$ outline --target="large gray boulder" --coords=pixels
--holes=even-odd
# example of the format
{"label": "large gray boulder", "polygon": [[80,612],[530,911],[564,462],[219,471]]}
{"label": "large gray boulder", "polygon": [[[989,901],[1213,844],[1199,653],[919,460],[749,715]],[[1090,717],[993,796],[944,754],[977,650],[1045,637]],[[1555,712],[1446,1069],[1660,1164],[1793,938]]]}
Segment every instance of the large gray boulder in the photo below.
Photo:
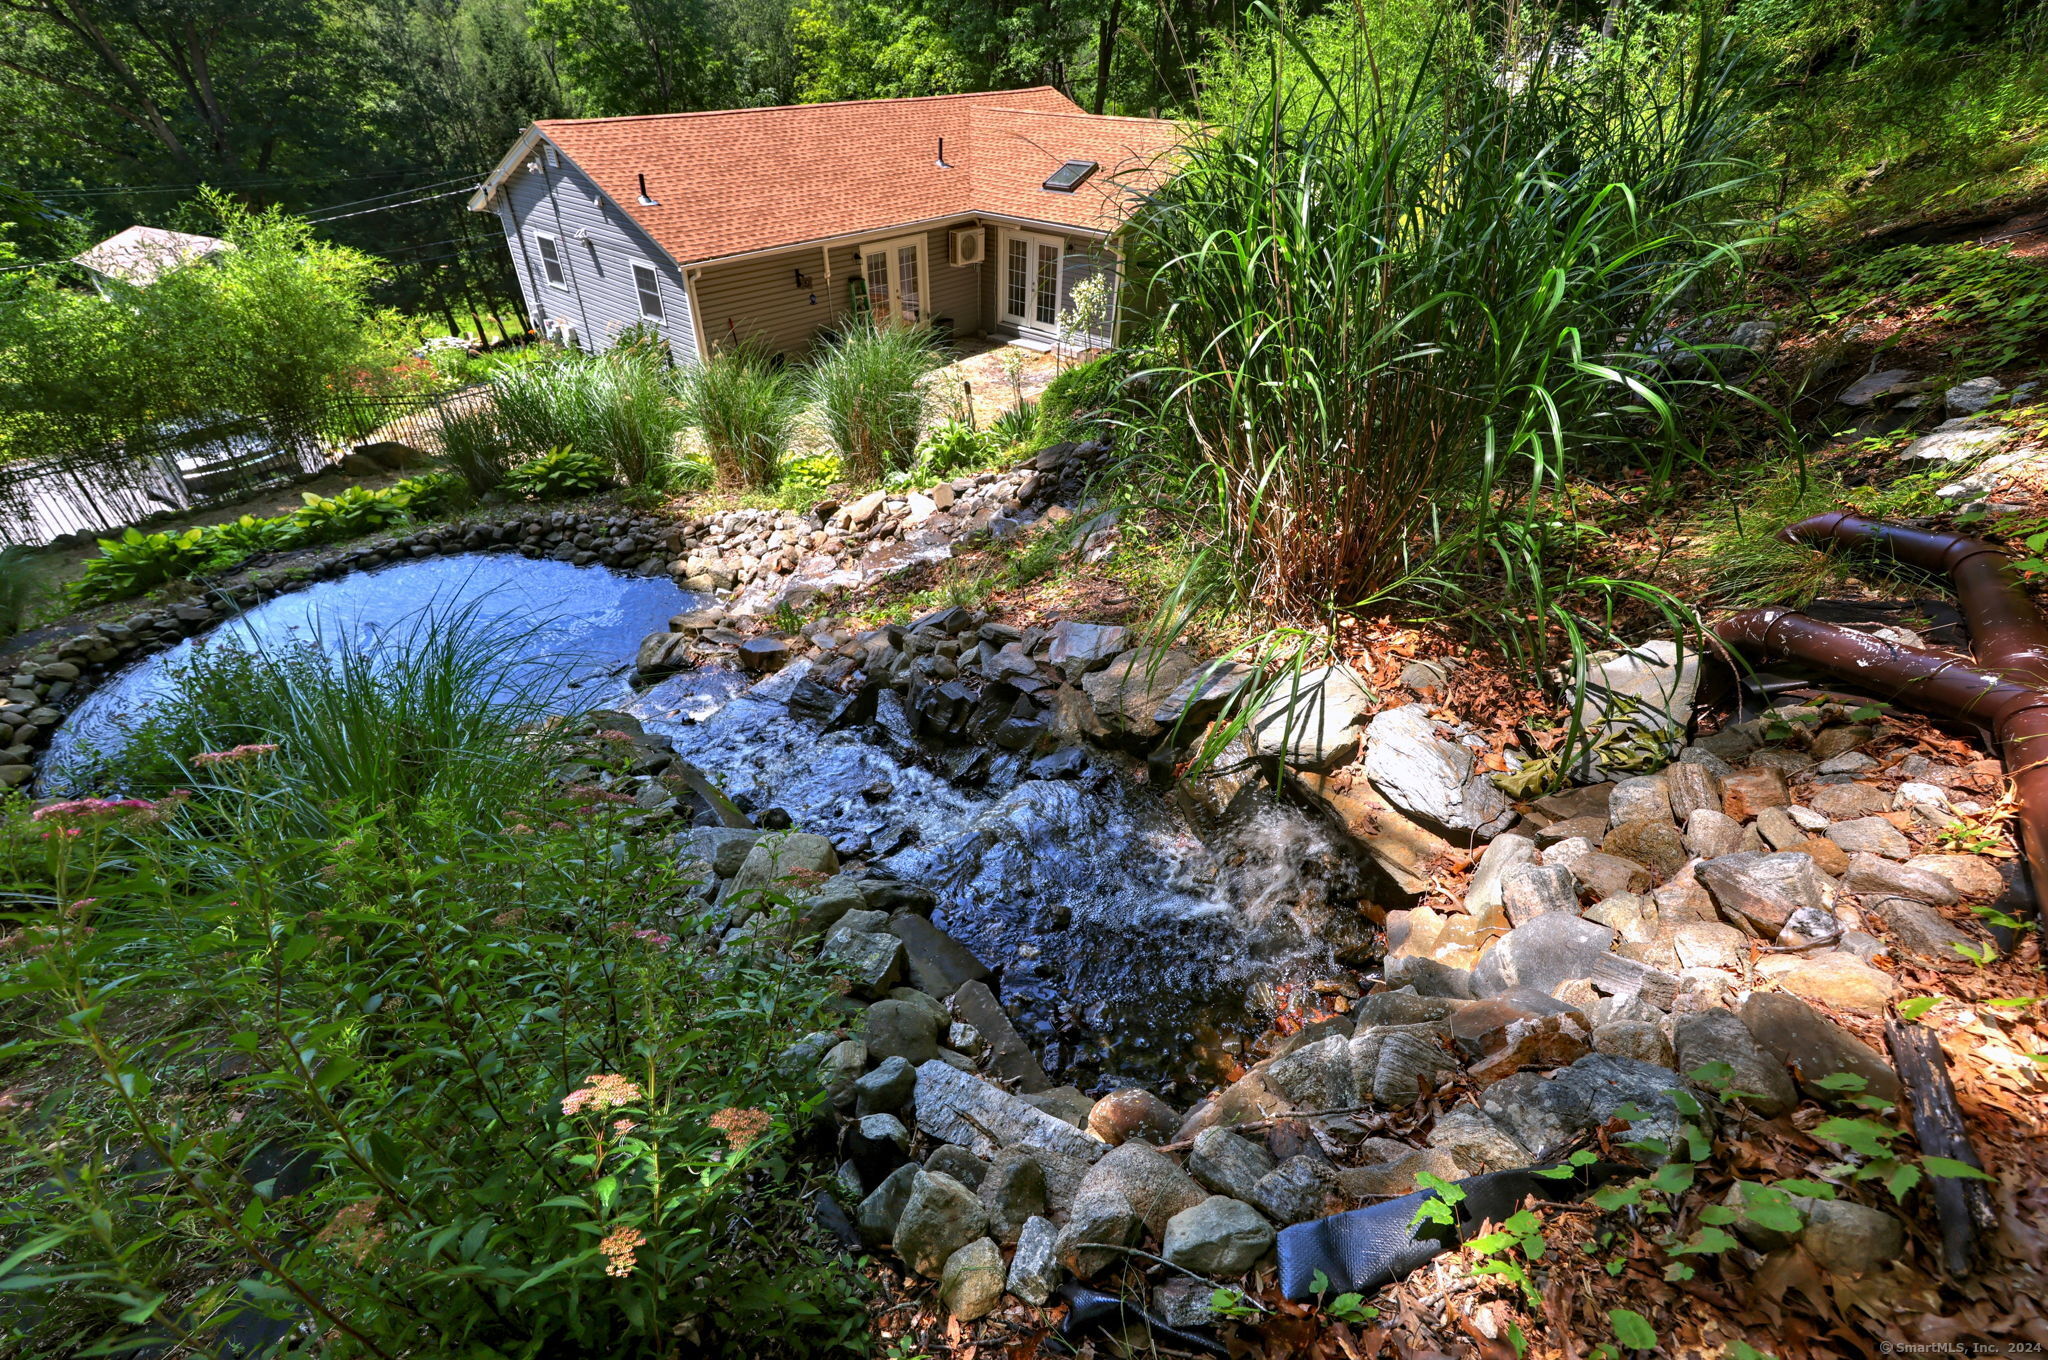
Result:
{"label": "large gray boulder", "polygon": [[[1683,1085],[1677,1072],[1632,1059],[1592,1054],[1546,1076],[1524,1071],[1488,1086],[1482,1097],[1484,1112],[1538,1158],[1579,1135],[1602,1126],[1622,1107],[1630,1104],[1647,1115],[1633,1124],[1625,1142],[1645,1141],[1664,1146],[1678,1133],[1678,1109],[1669,1092]],[[1650,1161],[1664,1160],[1658,1152],[1651,1152]]]}
{"label": "large gray boulder", "polygon": [[1346,762],[1357,752],[1359,735],[1355,727],[1374,702],[1363,680],[1342,664],[1283,674],[1249,721],[1249,731],[1256,755],[1263,760],[1278,760],[1293,768],[1324,771]]}
{"label": "large gray boulder", "polygon": [[1775,1117],[1796,1105],[1799,1098],[1783,1062],[1760,1046],[1742,1020],[1729,1011],[1715,1009],[1684,1014],[1674,1018],[1673,1038],[1679,1070],[1688,1074],[1715,1063],[1727,1064],[1731,1070],[1726,1089],[1765,1118]]}
{"label": "large gray boulder", "polygon": [[906,1163],[893,1171],[871,1192],[858,1205],[855,1217],[856,1228],[863,1241],[872,1246],[883,1246],[892,1242],[919,1169],[915,1164]]}
{"label": "large gray boulder", "polygon": [[1173,1215],[1205,1198],[1201,1189],[1178,1164],[1152,1146],[1142,1142],[1129,1142],[1107,1152],[1088,1172],[1076,1194],[1076,1204],[1098,1190],[1112,1190],[1125,1200],[1150,1232],[1160,1233]]}
{"label": "large gray boulder", "polygon": [[1100,1185],[1079,1192],[1069,1209],[1067,1222],[1059,1231],[1053,1250],[1057,1261],[1080,1278],[1090,1278],[1116,1263],[1123,1254],[1117,1249],[1131,1245],[1142,1227],[1140,1216],[1126,1196],[1112,1186]]}
{"label": "large gray boulder", "polygon": [[962,1072],[940,1059],[920,1064],[914,1097],[920,1130],[939,1141],[958,1143],[986,1160],[1005,1147],[1016,1147],[1040,1157],[1052,1202],[1059,1203],[1075,1194],[1083,1169],[1103,1154],[1103,1145],[1077,1128],[970,1073]]}
{"label": "large gray boulder", "polygon": [[1005,1286],[1006,1271],[1001,1251],[995,1241],[983,1236],[959,1248],[945,1261],[940,1278],[940,1301],[948,1313],[964,1322],[976,1320],[992,1312],[999,1305]]}
{"label": "large gray boulder", "polygon": [[1803,908],[1825,909],[1822,875],[1811,856],[1802,852],[1743,851],[1699,863],[1694,869],[1694,878],[1705,888],[1722,914],[1735,924],[1742,925],[1768,940],[1774,940],[1794,913]]}
{"label": "large gray boulder", "polygon": [[1023,1149],[1011,1147],[999,1150],[977,1188],[988,1218],[989,1233],[1000,1243],[1008,1245],[1018,1242],[1020,1234],[1030,1219],[1045,1214],[1048,1203],[1045,1173],[1039,1160]]}
{"label": "large gray boulder", "polygon": [[1221,1127],[1210,1127],[1196,1136],[1188,1154],[1187,1169],[1199,1183],[1219,1195],[1248,1201],[1258,1181],[1276,1168],[1276,1162],[1264,1147]]}
{"label": "large gray boulder", "polygon": [[1161,1253],[1167,1262],[1212,1278],[1233,1278],[1248,1272],[1272,1247],[1276,1236],[1272,1227],[1252,1206],[1226,1196],[1214,1195],[1175,1215],[1166,1225]]}
{"label": "large gray boulder", "polygon": [[864,1019],[863,1036],[871,1057],[882,1059],[901,1058],[914,1065],[935,1059],[938,1055],[938,1023],[928,1011],[912,1003],[885,998],[867,1007]]}
{"label": "large gray boulder", "polygon": [[1613,929],[1561,910],[1540,915],[1495,940],[1480,957],[1472,972],[1472,990],[1481,997],[1497,996],[1519,987],[1529,987],[1554,996],[1558,987],[1567,981],[1592,977],[1618,937]]}
{"label": "large gray boulder", "polygon": [[1486,839],[1510,826],[1516,815],[1503,793],[1477,765],[1477,753],[1462,744],[1440,738],[1424,706],[1413,704],[1381,711],[1366,728],[1366,777],[1392,805],[1438,832],[1463,843]]}
{"label": "large gray boulder", "polygon": [[976,1194],[949,1176],[917,1169],[892,1239],[893,1249],[915,1273],[937,1278],[954,1252],[985,1234],[986,1215]]}
{"label": "large gray boulder", "polygon": [[1616,742],[1663,746],[1667,755],[1675,755],[1684,743],[1700,681],[1700,653],[1667,639],[1648,642],[1626,649],[1591,656],[1577,718],[1585,731]]}
{"label": "large gray boulder", "polygon": [[838,858],[829,839],[821,835],[797,832],[762,836],[753,844],[740,868],[726,886],[720,901],[729,901],[743,893],[763,890],[789,880],[815,882],[835,874],[838,868]]}
{"label": "large gray boulder", "polygon": [[1817,1083],[1841,1073],[1863,1078],[1862,1092],[1896,1103],[1902,1090],[1895,1072],[1875,1049],[1814,1010],[1801,999],[1784,992],[1754,992],[1743,1002],[1740,1017],[1758,1043],[1783,1063],[1795,1068],[1800,1086],[1815,1099],[1840,1100],[1843,1094],[1821,1086]]}

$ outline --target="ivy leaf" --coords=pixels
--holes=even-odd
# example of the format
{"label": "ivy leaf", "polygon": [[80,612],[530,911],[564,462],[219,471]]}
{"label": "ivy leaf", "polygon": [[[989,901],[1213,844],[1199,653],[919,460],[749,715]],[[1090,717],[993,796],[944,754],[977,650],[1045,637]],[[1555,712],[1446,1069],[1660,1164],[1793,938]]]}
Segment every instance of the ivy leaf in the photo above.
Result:
{"label": "ivy leaf", "polygon": [[1901,1163],[1886,1177],[1886,1185],[1896,1202],[1902,1202],[1911,1189],[1924,1178],[1920,1167],[1911,1163]]}
{"label": "ivy leaf", "polygon": [[1858,1074],[1849,1072],[1837,1072],[1811,1083],[1821,1088],[1832,1091],[1846,1091],[1859,1092],[1865,1089],[1868,1083],[1866,1078]]}
{"label": "ivy leaf", "polygon": [[1609,1311],[1608,1317],[1618,1342],[1624,1347],[1635,1350],[1652,1350],[1658,1346],[1659,1340],[1655,1328],[1640,1314],[1626,1308],[1617,1308]]}
{"label": "ivy leaf", "polygon": [[1908,999],[1900,1004],[1898,1009],[1901,1018],[1909,1022],[1915,1021],[1942,1004],[1948,998],[1937,996],[1922,996]]}
{"label": "ivy leaf", "polygon": [[1821,1181],[1793,1178],[1776,1182],[1772,1188],[1783,1191],[1788,1194],[1811,1198],[1833,1200],[1837,1197],[1835,1187]]}
{"label": "ivy leaf", "polygon": [[1891,1142],[1898,1136],[1898,1131],[1865,1119],[1836,1117],[1822,1122],[1812,1130],[1813,1137],[1841,1145],[1865,1157],[1877,1158],[1889,1155]]}
{"label": "ivy leaf", "polygon": [[1979,1168],[1958,1160],[1939,1156],[1926,1156],[1921,1159],[1921,1164],[1925,1171],[1934,1176],[1995,1182],[1996,1177]]}

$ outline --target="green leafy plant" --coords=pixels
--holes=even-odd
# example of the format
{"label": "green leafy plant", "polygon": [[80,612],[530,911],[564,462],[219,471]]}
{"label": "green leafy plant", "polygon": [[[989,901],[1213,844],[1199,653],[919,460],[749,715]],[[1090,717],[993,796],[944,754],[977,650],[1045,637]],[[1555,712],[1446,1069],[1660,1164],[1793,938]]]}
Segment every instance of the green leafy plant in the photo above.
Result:
{"label": "green leafy plant", "polygon": [[960,421],[950,419],[939,424],[928,433],[919,448],[915,474],[922,480],[945,479],[962,471],[984,468],[998,457],[1006,443],[993,431],[979,431]]}
{"label": "green leafy plant", "polygon": [[81,604],[129,597],[214,568],[219,560],[203,529],[194,528],[179,532],[146,533],[131,527],[118,538],[97,540],[101,556],[85,561],[80,577],[66,588],[73,599]]}
{"label": "green leafy plant", "polygon": [[807,403],[839,457],[847,480],[858,486],[873,486],[889,471],[908,467],[930,414],[931,399],[925,379],[942,362],[935,335],[926,327],[878,323],[868,316],[856,319],[814,360],[803,381]]}
{"label": "green leafy plant", "polygon": [[2002,368],[2027,355],[2040,353],[2048,336],[2048,282],[2036,261],[2012,253],[2009,245],[1959,244],[1898,245],[1871,257],[1840,266],[1820,280],[1821,287],[1839,290],[1831,302],[1835,313],[1869,314],[1874,309],[1915,313],[1917,324],[1945,324],[1974,331],[1956,357],[1989,368]]}
{"label": "green leafy plant", "polygon": [[684,411],[703,436],[719,488],[736,490],[762,490],[771,485],[792,438],[798,402],[793,376],[758,342],[746,342],[712,354],[682,373],[679,386]]}
{"label": "green leafy plant", "polygon": [[290,517],[304,541],[312,543],[332,542],[389,528],[408,522],[412,498],[410,493],[396,486],[381,491],[353,485],[328,498],[312,492],[302,493],[303,505]]}
{"label": "green leafy plant", "polygon": [[[461,1335],[477,1353],[658,1357],[675,1353],[817,1353],[854,1340],[863,1328],[854,1277],[801,1232],[797,1137],[823,1098],[780,1050],[827,1019],[831,980],[817,963],[779,951],[773,930],[730,946],[659,838],[633,834],[631,798],[549,779],[564,754],[533,708],[495,693],[504,640],[457,619],[424,620],[417,644],[367,656],[324,647],[202,660],[120,770],[153,792],[175,778],[183,794],[71,804],[32,822],[19,802],[0,808],[0,892],[31,921],[0,955],[11,1030],[0,1073],[37,1088],[33,1120],[0,1110],[0,1176],[47,1191],[6,1196],[0,1226],[13,1248],[0,1276],[34,1347],[124,1349],[158,1337],[210,1354],[239,1317],[313,1322],[332,1354],[395,1358]],[[791,904],[770,890],[752,904],[775,918]],[[103,1155],[107,1146],[136,1149],[129,1165]]]}
{"label": "green leafy plant", "polygon": [[547,500],[591,494],[610,485],[611,479],[606,465],[595,456],[567,447],[560,447],[520,464],[504,479],[503,488],[513,495],[536,500]]}
{"label": "green leafy plant", "polygon": [[1319,1270],[1312,1275],[1310,1286],[1313,1293],[1317,1296],[1319,1309],[1327,1315],[1341,1322],[1354,1325],[1362,1325],[1378,1317],[1381,1311],[1364,1303],[1362,1295],[1356,1292],[1343,1292],[1332,1298],[1324,1298],[1332,1284],[1325,1273]]}
{"label": "green leafy plant", "polygon": [[796,508],[807,509],[821,500],[842,480],[843,472],[840,460],[835,455],[818,455],[786,461],[782,466],[775,490],[776,502]]}
{"label": "green leafy plant", "polygon": [[1034,439],[1040,424],[1038,405],[1032,402],[1022,401],[1000,414],[988,425],[988,434],[1005,447],[1013,447]]}
{"label": "green leafy plant", "polygon": [[436,411],[442,462],[461,479],[472,495],[479,497],[499,488],[514,462],[496,405],[490,400],[464,397],[444,402]]}
{"label": "green leafy plant", "polygon": [[503,370],[495,377],[491,391],[501,430],[514,457],[535,457],[564,445],[601,459],[622,484],[665,490],[677,485],[682,472],[676,456],[676,442],[688,424],[683,404],[677,399],[675,374],[660,353],[627,345],[595,355],[564,353],[549,361]]}

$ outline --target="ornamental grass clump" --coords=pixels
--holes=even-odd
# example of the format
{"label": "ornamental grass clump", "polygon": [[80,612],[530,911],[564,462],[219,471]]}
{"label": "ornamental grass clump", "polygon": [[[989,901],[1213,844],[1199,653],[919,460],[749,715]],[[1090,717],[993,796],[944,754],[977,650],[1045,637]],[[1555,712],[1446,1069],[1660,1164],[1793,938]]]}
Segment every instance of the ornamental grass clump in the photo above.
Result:
{"label": "ornamental grass clump", "polygon": [[[324,1356],[386,1358],[448,1353],[577,1357],[820,1354],[854,1343],[865,1327],[855,1276],[806,1230],[798,1141],[823,1097],[803,1067],[778,1056],[800,1035],[830,1028],[831,979],[808,952],[783,952],[769,937],[719,948],[719,921],[660,836],[637,833],[635,806],[556,784],[562,726],[490,702],[494,650],[453,626],[430,675],[317,654],[266,680],[258,663],[211,660],[141,742],[187,780],[176,798],[74,799],[35,818],[21,799],[0,800],[0,896],[26,925],[0,939],[0,1007],[11,1041],[0,1053],[0,1234],[11,1247],[0,1277],[10,1335],[28,1354],[118,1353],[151,1345],[224,1354],[234,1334],[307,1332]],[[421,682],[470,691],[417,701],[399,692]],[[632,759],[587,756],[611,778]],[[328,732],[352,704],[366,708],[360,722]]]}
{"label": "ornamental grass clump", "polygon": [[563,446],[601,459],[625,486],[667,490],[675,486],[680,474],[675,455],[676,440],[688,425],[674,373],[659,355],[641,347],[623,345],[594,356],[570,351],[549,362],[504,369],[494,381],[492,391],[499,427],[515,459],[534,458]]}
{"label": "ornamental grass clump", "polygon": [[1362,34],[1349,60],[1274,83],[1184,145],[1178,171],[1137,218],[1134,249],[1156,261],[1158,382],[1170,396],[1141,471],[1206,505],[1235,591],[1297,618],[1324,618],[1328,609],[1457,599],[1549,625],[1547,592],[1572,576],[1577,552],[1554,497],[1586,471],[1643,468],[1666,482],[1685,447],[1681,399],[1716,385],[1675,324],[1707,309],[1715,280],[1736,263],[1738,192],[1756,173],[1738,152],[1749,121],[1727,57],[1710,29],[1657,44],[1632,36],[1505,34],[1491,56],[1447,42],[1420,62],[1412,82],[1383,86]]}
{"label": "ornamental grass clump", "polygon": [[689,421],[701,432],[720,490],[760,491],[774,486],[780,465],[791,444],[799,403],[794,379],[759,343],[747,342],[716,352],[680,375],[680,395]]}
{"label": "ornamental grass clump", "polygon": [[809,407],[841,460],[847,480],[857,486],[874,486],[887,472],[910,467],[933,408],[926,380],[943,361],[935,334],[927,327],[879,323],[865,316],[854,321],[814,362],[805,377],[805,394]]}

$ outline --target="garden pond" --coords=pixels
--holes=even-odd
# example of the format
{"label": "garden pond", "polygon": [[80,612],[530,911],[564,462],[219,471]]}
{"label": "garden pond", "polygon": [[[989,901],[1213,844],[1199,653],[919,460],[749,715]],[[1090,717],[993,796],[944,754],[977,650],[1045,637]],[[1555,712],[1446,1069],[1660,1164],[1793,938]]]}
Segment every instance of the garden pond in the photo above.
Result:
{"label": "garden pond", "polygon": [[938,755],[875,723],[830,731],[790,712],[785,699],[804,661],[762,682],[708,665],[635,693],[628,682],[639,641],[675,614],[707,602],[668,581],[509,555],[466,554],[407,562],[336,579],[259,604],[219,630],[142,661],[113,677],[78,705],[44,757],[44,792],[76,792],[66,774],[88,756],[115,752],[198,646],[389,646],[455,611],[520,632],[523,660],[498,679],[504,690],[566,709],[624,708],[746,807],[784,810],[796,826],[828,836],[841,851],[936,893],[934,921],[999,973],[1005,1006],[1055,1078],[1102,1091],[1136,1081],[1183,1100],[1229,1071],[1246,1038],[1265,1028],[1283,987],[1328,973],[1332,946],[1316,921],[1348,916],[1360,890],[1353,864],[1319,820],[1250,788],[1225,813],[1203,817],[1149,785],[1136,763],[1092,748],[1054,777],[1035,777],[1028,759],[1010,756],[970,786],[949,778]]}

